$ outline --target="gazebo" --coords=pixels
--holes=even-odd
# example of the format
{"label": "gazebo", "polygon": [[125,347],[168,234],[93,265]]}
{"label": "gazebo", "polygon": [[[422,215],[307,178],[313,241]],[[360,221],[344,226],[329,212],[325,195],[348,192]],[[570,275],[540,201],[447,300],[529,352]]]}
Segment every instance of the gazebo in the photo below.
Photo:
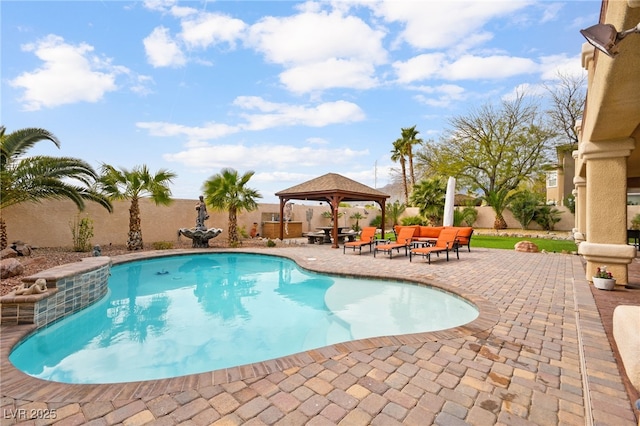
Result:
{"label": "gazebo", "polygon": [[280,200],[280,210],[279,235],[282,240],[284,236],[284,224],[283,217],[285,204],[291,199],[304,200],[325,201],[329,203],[334,220],[332,233],[333,241],[333,248],[338,248],[338,220],[337,222],[339,204],[342,202],[357,201],[373,201],[380,205],[382,213],[382,234],[384,237],[385,209],[385,205],[386,201],[390,196],[370,187],[338,174],[333,173],[329,173],[276,193]]}

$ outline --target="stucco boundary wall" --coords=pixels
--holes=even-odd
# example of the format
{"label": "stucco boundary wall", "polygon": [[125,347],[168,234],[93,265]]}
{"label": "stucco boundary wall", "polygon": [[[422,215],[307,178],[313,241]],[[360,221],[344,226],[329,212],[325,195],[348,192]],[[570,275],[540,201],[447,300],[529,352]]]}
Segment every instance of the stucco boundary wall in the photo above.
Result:
{"label": "stucco boundary wall", "polygon": [[[90,242],[103,246],[126,244],[128,229],[130,201],[114,201],[114,212],[110,214],[105,209],[94,203],[87,203],[85,210],[80,213],[73,202],[62,200],[47,200],[40,203],[24,203],[12,206],[1,211],[6,223],[9,243],[18,240],[33,246],[44,247],[71,247],[73,243],[71,225],[77,217],[88,217],[93,221],[94,235]],[[142,199],[140,205],[142,236],[145,244],[163,241],[173,242],[179,240],[178,229],[194,227],[196,218],[196,200],[176,199],[170,206],[156,206],[150,199]],[[294,220],[302,223],[302,232],[316,231],[317,227],[330,225],[330,220],[321,215],[329,210],[328,205],[309,205],[294,202],[292,210]],[[262,203],[257,211],[240,213],[237,224],[248,232],[254,222],[259,223],[259,233],[263,222],[279,215],[279,205]],[[366,226],[380,213],[379,209],[366,209],[362,207],[340,208],[345,213],[339,220],[339,226],[352,226],[356,221],[348,218],[358,211],[365,217],[358,222],[360,226]],[[205,224],[211,228],[220,228],[224,231],[218,238],[226,238],[228,226],[228,213],[208,210],[210,217]],[[473,226],[477,228],[492,228],[495,216],[491,207],[478,207],[478,217]],[[562,219],[554,228],[558,231],[569,231],[574,228],[574,216],[564,207],[558,207],[562,212]],[[508,210],[504,211],[504,216],[509,228],[520,229],[521,227]],[[418,208],[408,208],[402,216],[418,215]],[[531,223],[530,230],[540,229],[537,224]],[[640,206],[628,206],[635,209],[640,213]],[[629,221],[634,216],[630,212]],[[312,217],[307,220],[308,213]]]}

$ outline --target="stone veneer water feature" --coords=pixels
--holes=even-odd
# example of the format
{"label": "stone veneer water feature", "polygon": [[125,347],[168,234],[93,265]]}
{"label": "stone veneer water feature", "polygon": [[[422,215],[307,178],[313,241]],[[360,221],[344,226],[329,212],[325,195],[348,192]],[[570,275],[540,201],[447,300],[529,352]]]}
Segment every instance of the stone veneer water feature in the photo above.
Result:
{"label": "stone veneer water feature", "polygon": [[70,263],[49,269],[23,279],[27,287],[40,278],[46,279],[47,285],[47,291],[41,294],[17,295],[13,292],[0,298],[0,324],[34,324],[39,328],[72,314],[88,306],[102,298],[108,292],[108,281],[111,262],[111,257],[95,257],[83,258],[81,262]]}

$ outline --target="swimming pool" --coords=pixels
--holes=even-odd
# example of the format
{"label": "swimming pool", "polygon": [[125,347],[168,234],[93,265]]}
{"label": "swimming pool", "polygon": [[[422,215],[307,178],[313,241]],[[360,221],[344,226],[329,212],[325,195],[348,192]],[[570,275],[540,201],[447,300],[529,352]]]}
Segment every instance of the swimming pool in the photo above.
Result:
{"label": "swimming pool", "polygon": [[447,329],[471,322],[478,316],[478,310],[463,299],[436,289],[392,281],[355,279],[315,273],[301,269],[290,259],[258,254],[217,253],[164,257],[116,265],[112,268],[108,294],[104,299],[84,310],[37,332],[19,344],[10,355],[10,361],[26,374],[43,379],[66,383],[115,383],[172,377],[209,371],[271,359],[341,342],[377,336],[406,334]]}

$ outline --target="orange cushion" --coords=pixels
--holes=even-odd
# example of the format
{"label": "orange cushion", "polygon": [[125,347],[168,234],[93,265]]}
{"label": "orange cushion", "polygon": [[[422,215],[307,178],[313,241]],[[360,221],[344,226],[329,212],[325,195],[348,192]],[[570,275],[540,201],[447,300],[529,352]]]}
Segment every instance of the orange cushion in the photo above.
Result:
{"label": "orange cushion", "polygon": [[419,235],[414,235],[421,238],[437,238],[440,234],[441,230],[445,228],[443,227],[420,226],[419,228],[420,230]]}
{"label": "orange cushion", "polygon": [[455,227],[458,231],[457,238],[459,243],[464,244],[468,244],[468,243],[473,231],[473,227]]}

